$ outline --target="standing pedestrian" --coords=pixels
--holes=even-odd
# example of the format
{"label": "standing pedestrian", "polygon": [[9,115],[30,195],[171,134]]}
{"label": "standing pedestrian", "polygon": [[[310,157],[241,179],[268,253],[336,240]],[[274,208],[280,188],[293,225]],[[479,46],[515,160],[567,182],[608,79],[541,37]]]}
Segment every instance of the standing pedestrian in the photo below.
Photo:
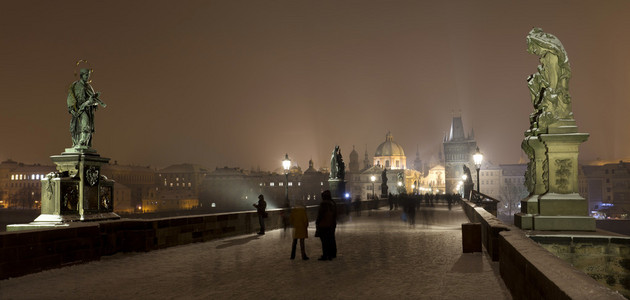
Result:
{"label": "standing pedestrian", "polygon": [[307,260],[310,258],[306,255],[305,246],[305,238],[308,238],[308,233],[307,229],[309,223],[305,205],[301,204],[293,208],[290,215],[290,221],[293,227],[293,234],[292,249],[290,259],[293,260],[295,256],[298,238],[300,243],[301,256],[303,260]]}
{"label": "standing pedestrian", "polygon": [[336,206],[332,199],[330,191],[327,190],[322,193],[322,201],[319,207],[316,223],[316,235],[320,238],[322,246],[322,256],[318,259],[323,261],[327,260],[331,260],[336,257],[336,248],[334,234],[336,226]]}
{"label": "standing pedestrian", "polygon": [[258,219],[259,219],[260,231],[256,234],[262,235],[266,234],[265,233],[265,227],[264,218],[266,218],[267,217],[266,206],[267,205],[263,195],[261,193],[258,197],[258,203],[254,203],[253,206],[257,209]]}

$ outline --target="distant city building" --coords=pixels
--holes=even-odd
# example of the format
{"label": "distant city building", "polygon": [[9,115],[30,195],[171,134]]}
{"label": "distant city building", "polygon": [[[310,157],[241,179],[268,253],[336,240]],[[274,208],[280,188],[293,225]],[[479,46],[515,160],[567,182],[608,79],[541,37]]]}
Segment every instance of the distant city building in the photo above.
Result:
{"label": "distant city building", "polygon": [[449,134],[445,136],[443,141],[445,170],[446,192],[450,193],[454,193],[458,192],[456,188],[459,181],[462,181],[463,169],[463,165],[466,165],[470,168],[474,183],[477,183],[476,169],[472,157],[476,150],[477,145],[472,131],[467,137],[465,134],[463,124],[461,117],[453,117]]}
{"label": "distant city building", "polygon": [[46,178],[47,173],[56,171],[55,166],[51,165],[30,164],[19,163],[10,159],[0,163],[0,208],[13,208],[36,209],[40,208],[41,202],[41,180]]}
{"label": "distant city building", "polygon": [[[494,165],[490,161],[484,160],[481,167],[480,172],[480,187],[479,191],[484,194],[496,199],[500,199],[500,191],[501,183],[502,171],[501,167]],[[475,169],[471,169],[471,172]]]}
{"label": "distant city building", "polygon": [[164,211],[193,209],[200,206],[199,198],[202,184],[208,172],[205,168],[195,164],[184,163],[184,164],[173,165],[158,171],[158,186],[156,191],[155,198],[148,197],[142,200],[142,212]]}
{"label": "distant city building", "polygon": [[304,173],[298,165],[289,168],[288,176],[284,175],[284,170],[279,169],[273,172],[258,172],[243,170],[239,168],[218,168],[207,174],[203,184],[202,201],[203,205],[209,205],[218,211],[247,210],[254,210],[252,204],[256,202],[259,194],[264,196],[269,208],[280,208],[286,205],[286,193],[288,187],[288,196],[290,204],[318,205],[321,200],[321,193],[328,188],[328,173],[316,170],[313,166],[312,160],[310,160],[308,169]]}
{"label": "distant city building", "polygon": [[581,184],[580,191],[581,196],[588,200],[591,215],[600,218],[630,219],[630,162],[619,161],[618,163],[603,163],[599,165],[586,165],[582,166],[579,178]]}
{"label": "distant city building", "polygon": [[115,160],[114,163],[101,166],[101,174],[102,174],[115,181],[114,194],[114,210],[117,212],[137,212],[142,211],[143,200],[152,199],[156,199],[157,196],[158,178],[156,171],[148,166],[120,165]]}

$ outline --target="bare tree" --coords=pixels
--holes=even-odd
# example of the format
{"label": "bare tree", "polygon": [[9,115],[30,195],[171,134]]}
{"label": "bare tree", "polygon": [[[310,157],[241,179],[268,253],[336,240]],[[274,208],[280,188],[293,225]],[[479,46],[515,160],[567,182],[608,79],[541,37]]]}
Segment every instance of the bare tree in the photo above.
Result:
{"label": "bare tree", "polygon": [[505,215],[510,216],[520,211],[520,201],[528,195],[528,192],[525,186],[521,183],[509,182],[505,182],[501,185],[500,194],[501,206],[499,210]]}

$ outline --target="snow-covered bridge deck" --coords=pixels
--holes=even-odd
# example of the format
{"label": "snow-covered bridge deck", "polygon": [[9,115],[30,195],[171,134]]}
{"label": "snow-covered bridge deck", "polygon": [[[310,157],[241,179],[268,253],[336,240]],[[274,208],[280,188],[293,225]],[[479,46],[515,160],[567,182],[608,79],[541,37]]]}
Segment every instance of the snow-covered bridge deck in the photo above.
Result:
{"label": "snow-covered bridge deck", "polygon": [[434,208],[422,208],[417,212],[415,228],[401,221],[401,211],[380,210],[355,216],[353,212],[348,219],[339,224],[336,232],[338,257],[332,261],[318,261],[321,251],[319,239],[314,237],[314,225],[309,226],[309,237],[306,241],[307,252],[311,259],[307,261],[300,260],[299,252],[295,260],[290,260],[291,230],[273,230],[262,236],[254,235],[240,236],[181,246],[145,253],[117,254],[95,262],[56,269],[0,281],[0,299],[327,299],[511,299],[510,295],[498,273],[498,263],[492,263],[485,253],[462,253],[461,224],[468,222],[460,207],[455,206],[452,211],[442,206]]}

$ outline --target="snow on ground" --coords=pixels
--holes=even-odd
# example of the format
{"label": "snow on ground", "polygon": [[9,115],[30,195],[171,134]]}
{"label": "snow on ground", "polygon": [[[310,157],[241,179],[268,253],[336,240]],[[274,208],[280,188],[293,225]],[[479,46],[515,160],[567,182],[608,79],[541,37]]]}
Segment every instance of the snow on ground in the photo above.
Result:
{"label": "snow on ground", "polygon": [[338,257],[332,261],[317,261],[322,252],[319,239],[314,237],[314,223],[310,224],[306,248],[311,260],[303,261],[298,254],[295,260],[290,260],[291,230],[272,230],[263,236],[253,235],[241,236],[181,246],[145,253],[117,254],[91,263],[50,270],[17,278],[0,281],[0,299],[415,299],[511,299],[509,292],[498,275],[498,263],[490,261],[485,253],[462,253],[461,223],[469,222],[458,206],[449,212],[445,207],[421,208],[417,213],[415,228],[402,222],[400,210],[391,212],[383,209],[371,213],[363,212],[361,216],[352,215],[337,227]]}

